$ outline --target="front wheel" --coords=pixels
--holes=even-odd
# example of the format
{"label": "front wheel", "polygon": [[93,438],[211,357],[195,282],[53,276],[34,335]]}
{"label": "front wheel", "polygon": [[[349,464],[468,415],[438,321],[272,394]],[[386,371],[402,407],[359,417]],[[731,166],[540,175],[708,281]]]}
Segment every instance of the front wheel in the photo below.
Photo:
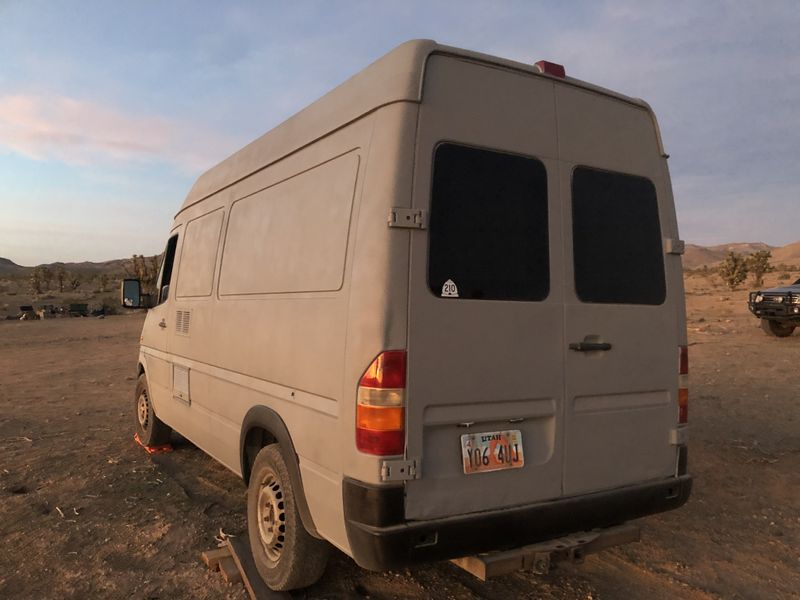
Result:
{"label": "front wheel", "polygon": [[793,334],[796,327],[794,324],[785,324],[775,320],[765,319],[761,319],[761,327],[764,332],[775,337],[787,337]]}
{"label": "front wheel", "polygon": [[321,577],[327,564],[328,548],[327,543],[312,536],[306,531],[298,511],[295,491],[292,487],[289,472],[278,445],[272,444],[261,449],[254,462],[247,491],[247,515],[249,539],[255,564],[262,578],[271,589],[278,591],[286,591],[310,586]]}
{"label": "front wheel", "polygon": [[172,429],[155,416],[147,383],[146,377],[143,373],[138,379],[134,398],[135,422],[136,431],[140,441],[145,446],[155,446],[169,443]]}

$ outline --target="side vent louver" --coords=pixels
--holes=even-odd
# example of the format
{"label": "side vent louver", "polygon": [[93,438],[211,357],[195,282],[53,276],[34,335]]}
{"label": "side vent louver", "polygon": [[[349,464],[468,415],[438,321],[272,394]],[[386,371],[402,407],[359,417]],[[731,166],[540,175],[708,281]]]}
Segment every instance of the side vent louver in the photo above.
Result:
{"label": "side vent louver", "polygon": [[184,335],[188,335],[190,323],[191,311],[178,310],[176,313],[176,333]]}

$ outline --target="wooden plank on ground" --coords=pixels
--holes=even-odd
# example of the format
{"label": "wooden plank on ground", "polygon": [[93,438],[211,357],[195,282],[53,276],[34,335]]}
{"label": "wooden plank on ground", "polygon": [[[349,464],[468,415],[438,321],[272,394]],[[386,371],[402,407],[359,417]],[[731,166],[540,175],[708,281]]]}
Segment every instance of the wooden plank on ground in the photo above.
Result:
{"label": "wooden plank on ground", "polygon": [[258,571],[254,562],[248,540],[237,537],[233,538],[227,538],[226,543],[242,577],[242,581],[246,588],[251,600],[287,600],[291,599],[291,595],[286,592],[279,592],[272,590],[265,584]]}
{"label": "wooden plank on ground", "polygon": [[231,583],[237,583],[242,582],[242,576],[238,568],[238,566],[231,556],[227,556],[219,562],[219,569],[226,582]]}
{"label": "wooden plank on ground", "polygon": [[216,549],[207,551],[201,553],[201,558],[206,565],[212,570],[215,571],[219,569],[219,563],[222,559],[231,555],[230,549],[226,546],[223,546]]}

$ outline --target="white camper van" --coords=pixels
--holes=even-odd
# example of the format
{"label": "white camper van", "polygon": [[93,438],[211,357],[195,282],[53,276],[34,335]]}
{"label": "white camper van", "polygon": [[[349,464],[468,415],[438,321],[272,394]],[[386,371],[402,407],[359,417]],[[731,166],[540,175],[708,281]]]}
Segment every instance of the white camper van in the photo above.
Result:
{"label": "white camper van", "polygon": [[[420,40],[403,44],[294,116],[199,177],[178,211],[168,237],[154,306],[148,312],[142,334],[135,401],[137,433],[145,444],[164,443],[175,430],[247,481],[249,537],[259,572],[273,589],[291,589],[312,584],[323,573],[329,543],[373,570],[515,548],[577,532],[598,530],[685,504],[692,485],[687,470],[686,331],[679,240],[667,163],[654,114],[646,103],[565,76],[563,68],[551,63],[524,64]],[[138,281],[123,283],[123,305],[140,305]]]}

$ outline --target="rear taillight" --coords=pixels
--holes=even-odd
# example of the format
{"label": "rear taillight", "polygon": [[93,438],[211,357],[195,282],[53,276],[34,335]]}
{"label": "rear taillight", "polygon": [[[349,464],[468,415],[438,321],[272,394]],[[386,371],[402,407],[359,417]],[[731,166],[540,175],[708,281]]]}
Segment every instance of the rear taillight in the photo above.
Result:
{"label": "rear taillight", "polygon": [[356,444],[359,451],[375,455],[397,455],[403,453],[405,444],[404,415],[406,378],[406,350],[383,351],[369,366],[360,380],[357,395],[356,434]]}
{"label": "rear taillight", "polygon": [[688,356],[688,350],[687,346],[679,346],[679,370],[678,401],[679,415],[678,422],[683,424],[688,422],[688,375],[689,371]]}

